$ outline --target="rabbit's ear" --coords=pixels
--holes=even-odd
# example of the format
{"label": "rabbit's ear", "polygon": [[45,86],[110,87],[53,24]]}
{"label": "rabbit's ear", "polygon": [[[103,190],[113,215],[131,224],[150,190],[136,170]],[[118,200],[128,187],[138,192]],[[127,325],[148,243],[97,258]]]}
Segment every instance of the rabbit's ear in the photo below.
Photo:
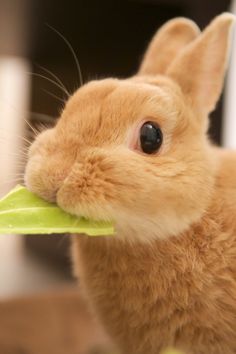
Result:
{"label": "rabbit's ear", "polygon": [[188,19],[184,18],[176,18],[169,21],[164,25],[157,31],[148,47],[137,75],[151,75],[164,74],[172,61],[186,45],[195,39],[199,35],[200,31],[196,24],[192,21]]}
{"label": "rabbit's ear", "polygon": [[232,14],[225,13],[216,17],[195,41],[194,41],[186,48],[182,52],[173,62],[167,71],[167,75],[175,80],[179,84],[183,91],[189,98],[199,112],[208,113],[214,109],[222,89],[227,63],[231,29],[235,18]]}

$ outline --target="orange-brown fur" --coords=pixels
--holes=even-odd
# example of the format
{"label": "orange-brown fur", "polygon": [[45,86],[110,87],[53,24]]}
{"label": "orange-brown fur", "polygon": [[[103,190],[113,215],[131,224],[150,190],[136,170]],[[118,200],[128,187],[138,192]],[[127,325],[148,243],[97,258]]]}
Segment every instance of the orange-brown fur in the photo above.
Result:
{"label": "orange-brown fur", "polygon": [[[65,211],[91,218],[114,221],[116,230],[115,237],[92,238],[75,236],[73,244],[75,264],[93,307],[112,338],[124,354],[157,354],[165,347],[171,345],[184,350],[188,354],[232,354],[236,352],[236,184],[236,153],[217,148],[210,143],[206,133],[208,125],[207,115],[214,109],[222,88],[228,53],[229,33],[234,18],[231,14],[220,15],[200,34],[195,24],[185,19],[176,19],[169,22],[157,33],[147,51],[137,76],[125,80],[109,79],[91,82],[80,89],[70,98],[55,128],[42,133],[30,149],[25,181],[28,188],[46,199],[56,201]],[[156,121],[162,129],[164,138],[162,146],[156,154],[148,155],[134,149],[132,143],[137,126],[146,119]]]}

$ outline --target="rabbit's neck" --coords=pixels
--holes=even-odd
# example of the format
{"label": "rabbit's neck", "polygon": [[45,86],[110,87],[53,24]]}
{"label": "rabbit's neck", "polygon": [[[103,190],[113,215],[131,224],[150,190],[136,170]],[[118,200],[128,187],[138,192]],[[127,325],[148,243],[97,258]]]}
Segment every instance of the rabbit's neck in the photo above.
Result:
{"label": "rabbit's neck", "polygon": [[[214,236],[219,231],[214,220],[205,220],[191,230],[177,237],[164,241],[158,240],[150,244],[137,243],[132,245],[115,239],[89,238],[77,237],[74,241],[74,250],[79,261],[78,270],[81,281],[85,286],[91,301],[106,327],[121,346],[126,343],[125,353],[133,353],[132,344],[136,349],[138,337],[134,340],[133,335],[134,331],[140,339],[139,346],[146,342],[143,337],[147,328],[155,327],[155,336],[159,336],[159,342],[151,338],[156,344],[156,348],[171,344],[171,332],[163,330],[163,324],[171,327],[171,322],[175,320],[176,312],[189,311],[204,289],[204,273],[211,263],[215,261],[220,265],[218,252],[212,252],[208,255],[209,248],[213,242]],[[150,346],[140,351],[140,353],[150,353]],[[209,234],[205,235],[207,226]],[[148,329],[147,336],[151,335]]]}

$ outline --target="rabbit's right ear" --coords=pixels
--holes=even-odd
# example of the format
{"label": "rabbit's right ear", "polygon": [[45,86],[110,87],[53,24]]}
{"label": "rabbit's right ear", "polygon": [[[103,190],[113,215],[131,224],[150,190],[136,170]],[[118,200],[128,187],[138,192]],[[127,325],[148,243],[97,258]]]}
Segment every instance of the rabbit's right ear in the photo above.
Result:
{"label": "rabbit's right ear", "polygon": [[232,27],[235,21],[235,16],[229,13],[223,13],[215,18],[206,28],[199,37],[185,48],[181,53],[173,62],[169,68],[166,74],[178,83],[183,92],[194,107],[199,112],[208,114],[214,109],[223,87],[224,77],[229,55],[229,47],[232,29]]}
{"label": "rabbit's right ear", "polygon": [[184,18],[176,18],[169,21],[158,30],[148,47],[137,75],[150,75],[165,74],[170,64],[186,45],[195,39],[199,35],[200,31],[196,24],[192,21],[188,19]]}

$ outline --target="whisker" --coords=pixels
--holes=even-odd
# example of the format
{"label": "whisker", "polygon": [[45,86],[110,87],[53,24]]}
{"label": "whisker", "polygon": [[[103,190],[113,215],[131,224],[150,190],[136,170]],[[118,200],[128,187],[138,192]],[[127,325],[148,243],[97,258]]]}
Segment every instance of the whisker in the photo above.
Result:
{"label": "whisker", "polygon": [[21,173],[12,173],[7,175],[7,178],[11,178],[15,180],[15,179],[19,178],[17,179],[22,178],[24,177],[24,173],[23,172]]}
{"label": "whisker", "polygon": [[[22,140],[29,145],[33,144],[32,143],[31,141],[24,137],[16,134],[11,134],[10,132],[11,137],[15,137]],[[4,140],[6,141],[9,136],[7,137],[5,136],[0,136],[0,140],[4,141]],[[7,132],[8,135],[9,135],[9,132]],[[7,133],[5,132],[3,132],[5,133]]]}
{"label": "whisker", "polygon": [[36,64],[39,68],[47,73],[53,77],[65,90],[68,94],[68,96],[70,95],[69,92],[66,87],[58,76],[53,73],[53,72],[48,69],[44,67],[39,64],[36,63]]}
{"label": "whisker", "polygon": [[[25,111],[25,113],[26,115],[31,117],[36,120],[43,121],[41,120],[45,121],[50,124],[55,122],[55,117],[49,115],[36,112],[30,111]],[[10,102],[11,101],[4,99],[0,99],[4,102],[8,104],[11,109],[12,109],[17,113],[21,112]],[[31,129],[32,131],[32,126]],[[23,119],[25,119],[24,117]],[[28,120],[27,121],[28,123]]]}
{"label": "whisker", "polygon": [[28,74],[44,79],[53,84],[65,93],[68,98],[70,95],[68,91],[62,86],[57,82],[48,77],[38,73],[28,72]]}
{"label": "whisker", "polygon": [[30,112],[31,116],[32,117],[37,121],[44,121],[42,122],[46,121],[47,124],[50,124],[55,123],[55,117],[45,114],[41,113],[34,112]]}
{"label": "whisker", "polygon": [[[15,161],[14,166],[22,168],[22,167],[24,168],[26,164],[27,160],[26,162],[25,156],[24,159],[22,159],[23,155],[22,157],[21,155],[20,160]],[[14,173],[20,172],[21,170],[19,172],[19,169],[17,169]]]}
{"label": "whisker", "polygon": [[13,176],[7,176],[10,177],[10,181],[14,181],[22,179],[24,179],[24,175],[18,175],[20,176],[16,175],[11,175]]}
{"label": "whisker", "polygon": [[58,96],[52,93],[45,89],[42,89],[42,91],[46,92],[46,93],[60,101],[64,104],[65,104],[65,100],[64,100]]}
{"label": "whisker", "polygon": [[12,171],[12,173],[8,173],[5,179],[8,178],[14,178],[12,179],[20,178],[24,177],[24,172],[13,173]]}
{"label": "whisker", "polygon": [[25,122],[35,135],[35,137],[38,133],[36,129],[30,124],[28,120],[24,119]]}
{"label": "whisker", "polygon": [[1,157],[1,159],[2,161],[7,160],[8,162],[8,157],[14,157],[18,159],[16,162],[15,160],[15,164],[17,164],[17,166],[24,166],[26,161],[28,158],[28,154],[26,152],[20,153],[15,153],[10,151],[6,151]]}
{"label": "whisker", "polygon": [[51,128],[51,124],[39,121],[39,122],[36,123],[38,134],[40,134],[44,131]]}
{"label": "whisker", "polygon": [[8,151],[6,153],[7,156],[11,156],[16,157],[22,159],[26,159],[28,157],[26,153],[16,153]]}
{"label": "whisker", "polygon": [[83,79],[80,65],[78,59],[72,46],[68,40],[67,40],[65,36],[60,33],[60,32],[50,25],[48,24],[46,24],[47,26],[48,27],[58,35],[64,41],[71,52],[75,61],[78,73],[80,86],[84,85],[83,84]]}
{"label": "whisker", "polygon": [[[38,133],[37,132],[33,127],[28,121],[27,119],[23,118],[24,121],[29,127],[36,136],[37,136]],[[12,103],[7,100],[4,100],[9,106],[12,109],[17,113],[19,113],[19,111]],[[22,139],[29,144],[31,144],[31,141],[30,141],[24,137],[14,134],[13,136],[10,132],[11,136],[12,136]],[[9,132],[7,132],[2,129],[0,130],[3,130],[4,134],[9,134]],[[31,112],[27,111],[27,113],[25,110],[25,112],[28,116]]]}
{"label": "whisker", "polygon": [[[25,161],[18,161],[15,166],[18,167],[20,167],[20,169],[16,169],[13,174],[16,175],[16,174],[19,175],[24,174],[24,172],[26,165]],[[23,171],[22,169],[23,167]]]}
{"label": "whisker", "polygon": [[30,146],[24,146],[20,148],[20,152],[24,154],[28,154]]}
{"label": "whisker", "polygon": [[21,174],[23,174],[23,172],[25,169],[27,162],[27,160],[22,161],[21,159],[21,161],[17,161],[14,165],[15,169],[15,172],[11,174],[13,174],[13,176]]}
{"label": "whisker", "polygon": [[24,172],[23,171],[19,172],[21,171],[16,172],[18,171],[14,172],[13,172],[10,174],[14,177],[15,176],[20,176],[24,175]]}

